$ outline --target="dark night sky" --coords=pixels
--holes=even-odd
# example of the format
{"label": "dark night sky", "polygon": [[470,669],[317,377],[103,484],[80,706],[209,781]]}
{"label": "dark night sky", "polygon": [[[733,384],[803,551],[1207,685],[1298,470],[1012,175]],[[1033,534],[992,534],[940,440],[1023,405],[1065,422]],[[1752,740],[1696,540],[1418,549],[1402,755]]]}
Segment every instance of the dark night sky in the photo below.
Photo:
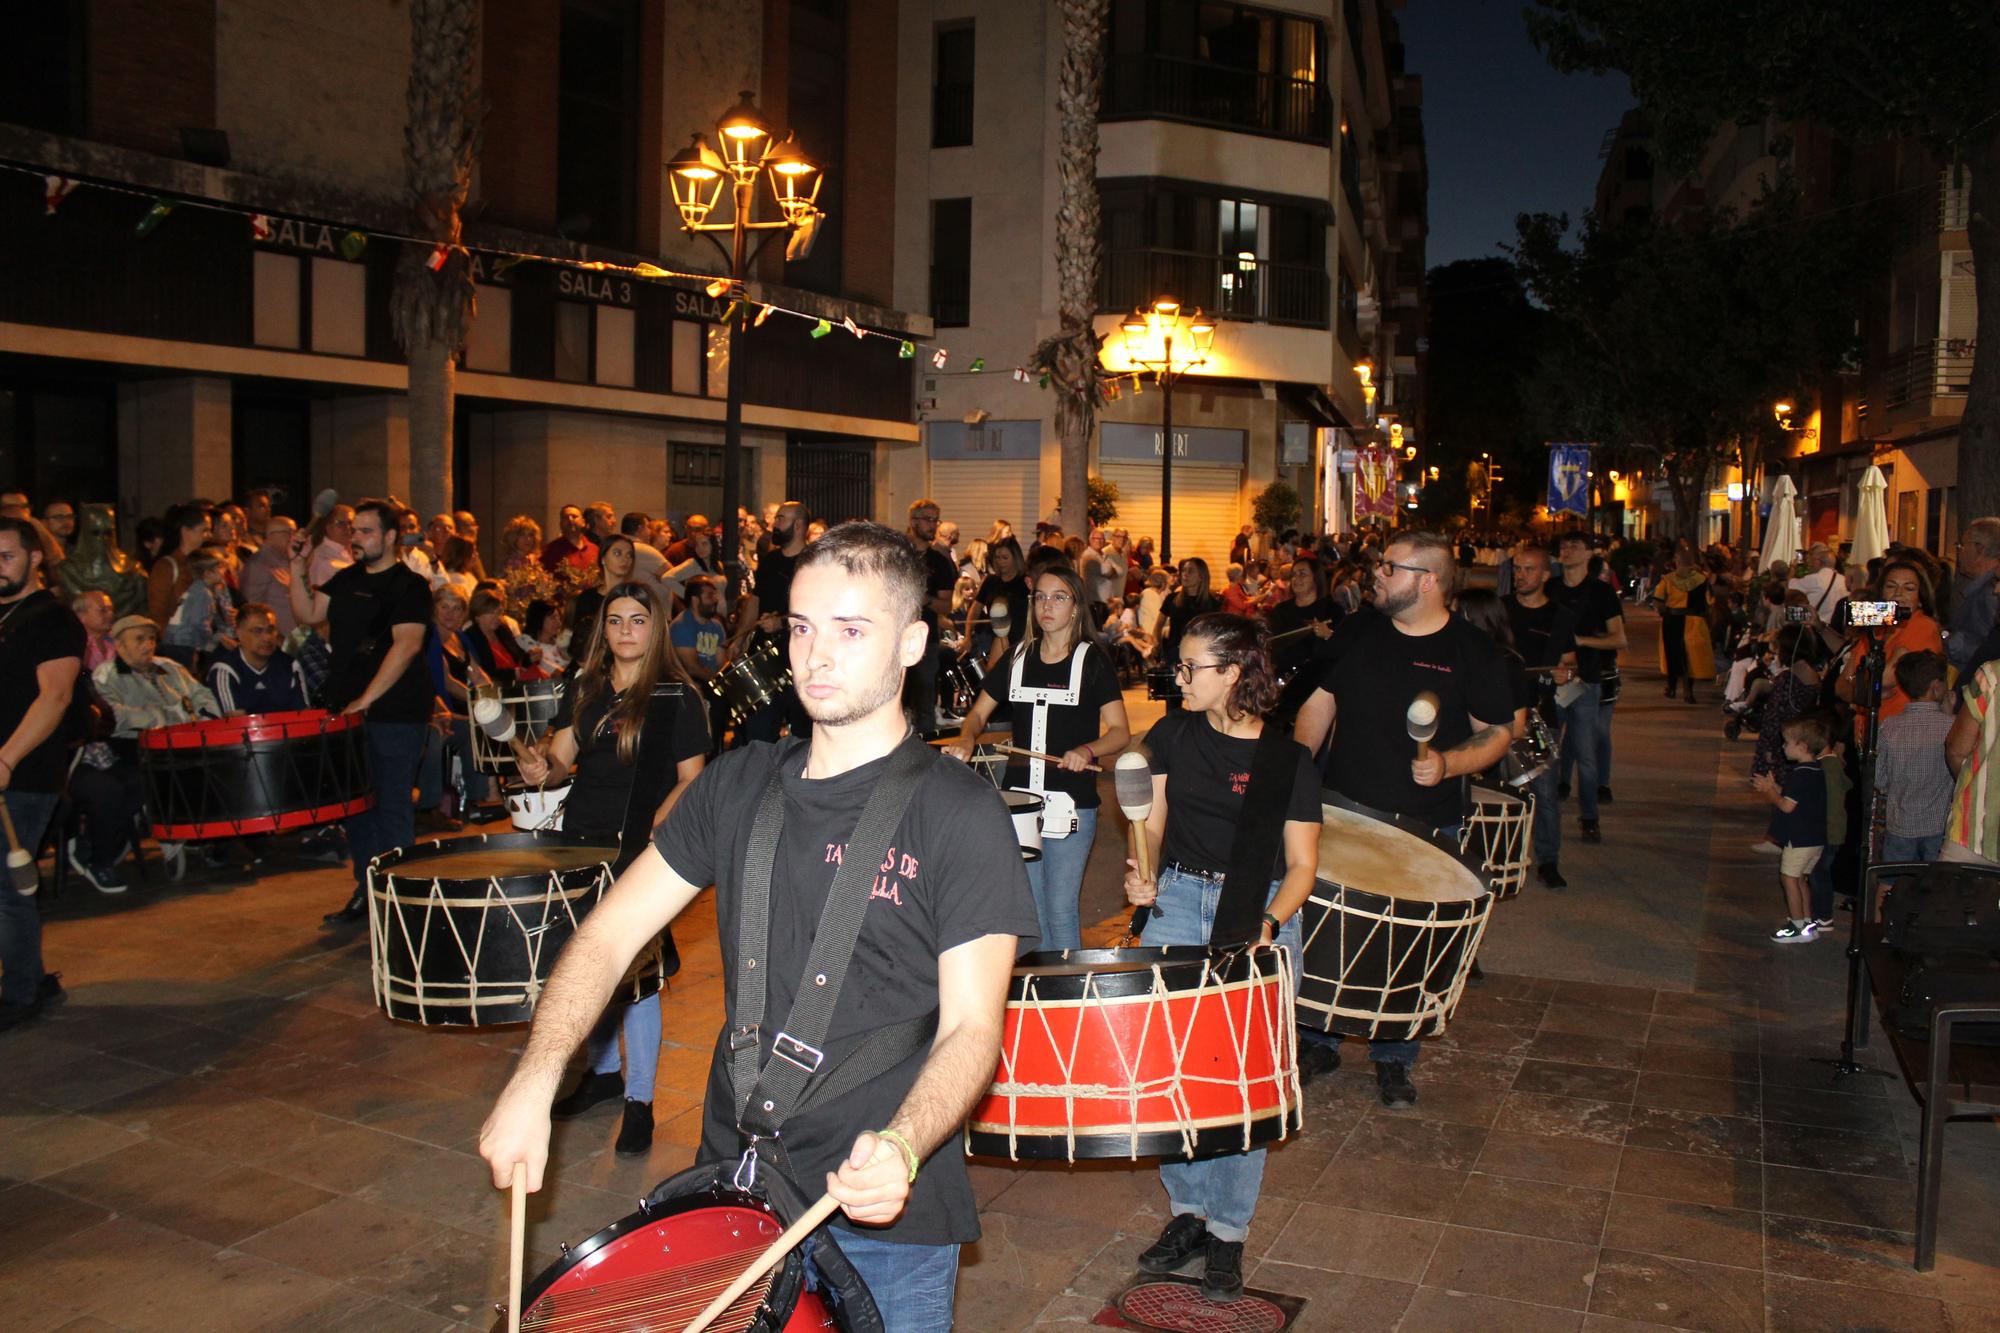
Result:
{"label": "dark night sky", "polygon": [[1491,255],[1513,237],[1517,212],[1566,212],[1575,220],[1591,203],[1600,166],[1598,154],[1604,134],[1634,102],[1624,76],[1565,75],[1554,71],[1530,42],[1521,19],[1522,0],[1410,0],[1399,14],[1407,69],[1423,76],[1426,137],[1430,177],[1428,262],[1432,265]]}

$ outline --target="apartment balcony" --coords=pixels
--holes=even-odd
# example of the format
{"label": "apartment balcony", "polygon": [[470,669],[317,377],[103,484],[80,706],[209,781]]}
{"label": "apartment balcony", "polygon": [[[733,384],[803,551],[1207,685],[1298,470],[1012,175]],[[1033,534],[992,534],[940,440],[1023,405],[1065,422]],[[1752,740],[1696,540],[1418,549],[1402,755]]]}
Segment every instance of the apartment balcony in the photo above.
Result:
{"label": "apartment balcony", "polygon": [[1316,82],[1159,54],[1141,54],[1110,57],[1101,117],[1107,121],[1154,118],[1174,120],[1324,145],[1330,143],[1331,113],[1325,90]]}
{"label": "apartment balcony", "polygon": [[1220,319],[1327,329],[1330,277],[1324,269],[1307,264],[1293,264],[1158,248],[1109,251],[1104,255],[1099,310],[1121,314],[1169,292],[1187,305],[1197,305]]}
{"label": "apartment balcony", "polygon": [[1939,171],[1937,178],[1924,188],[1913,193],[1896,213],[1894,243],[1899,253],[1937,244],[1950,233],[1963,232],[1968,228],[1971,214],[1969,175],[1961,170],[1954,186],[1952,170]]}
{"label": "apartment balcony", "polygon": [[1918,344],[1890,356],[1876,371],[1871,399],[1883,405],[1891,426],[1930,416],[1956,416],[1961,413],[1972,370],[1975,344],[1968,340],[1935,340]]}

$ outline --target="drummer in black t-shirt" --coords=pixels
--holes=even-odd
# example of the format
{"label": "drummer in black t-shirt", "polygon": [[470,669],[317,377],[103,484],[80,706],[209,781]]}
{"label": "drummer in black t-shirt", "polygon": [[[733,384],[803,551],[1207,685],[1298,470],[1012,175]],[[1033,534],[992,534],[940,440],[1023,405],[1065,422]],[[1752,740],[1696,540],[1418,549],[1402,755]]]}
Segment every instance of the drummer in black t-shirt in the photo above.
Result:
{"label": "drummer in black t-shirt", "polygon": [[[731,646],[733,656],[741,641],[754,635],[756,641],[776,643],[783,661],[786,621],[794,576],[801,555],[807,545],[811,514],[803,503],[792,499],[781,504],[773,517],[770,532],[771,548],[758,557],[754,601],[739,612],[741,619]],[[775,741],[787,723],[797,732],[807,728],[806,715],[799,710],[795,687],[788,686],[779,697],[748,715],[737,729],[737,744],[752,740]]]}
{"label": "drummer in black t-shirt", "polygon": [[[520,777],[535,786],[573,781],[562,809],[562,832],[619,841],[635,803],[652,813],[648,827],[660,824],[687,786],[703,771],[708,747],[706,713],[697,692],[670,649],[666,625],[651,585],[627,582],[610,589],[593,624],[581,627],[585,644],[549,732],[537,749],[519,757]],[[551,1108],[555,1119],[572,1119],[602,1102],[624,1095],[623,1119],[614,1151],[637,1156],[650,1150],[654,1128],[652,1101],[662,1035],[661,998],[650,995],[634,1002],[612,1004],[585,1042],[586,1071],[580,1085]],[[680,686],[671,706],[671,771],[661,771],[643,791],[637,784],[640,744],[648,722],[662,720],[652,696],[660,683]],[[621,873],[638,852],[627,848],[612,868]],[[623,1079],[617,1042],[622,1028],[625,1049]]]}
{"label": "drummer in black t-shirt", "polygon": [[1551,599],[1571,613],[1579,673],[1578,690],[1562,711],[1565,724],[1562,748],[1564,772],[1574,765],[1581,837],[1586,842],[1600,842],[1599,804],[1610,800],[1610,730],[1615,699],[1607,700],[1605,695],[1616,690],[1618,652],[1627,645],[1621,606],[1614,588],[1590,572],[1592,557],[1588,535],[1575,531],[1562,535],[1557,546],[1562,578],[1550,582],[1547,590]]}
{"label": "drummer in black t-shirt", "polygon": [[[481,1152],[502,1188],[521,1164],[531,1190],[542,1187],[549,1149],[549,1107],[570,1053],[587,1035],[635,954],[712,881],[730,1014],[711,1065],[699,1162],[734,1162],[754,1145],[761,1173],[785,1169],[808,1198],[825,1188],[846,1214],[808,1243],[820,1247],[832,1236],[868,1285],[890,1331],[950,1328],[958,1247],[979,1237],[978,1215],[957,1133],[967,1111],[989,1087],[998,1059],[1011,967],[1021,943],[1035,940],[1036,922],[1012,822],[998,793],[956,761],[915,747],[900,704],[903,673],[924,653],[923,567],[901,532],[868,522],[837,525],[800,555],[790,603],[790,662],[813,727],[811,737],[730,751],[691,785],[645,851],[580,926],[543,991],[522,1062],[481,1132]],[[812,977],[805,969],[825,904],[871,792],[915,765],[922,775],[863,905],[858,942],[842,968],[825,1040],[786,1058],[819,1070],[804,1096],[859,1049],[881,1055],[933,1019],[936,1031],[887,1071],[783,1120],[781,1139],[753,1143],[742,1130],[731,1036],[746,1021],[759,1068],[774,1067],[773,1043],[835,969]],[[754,882],[746,867],[754,832],[770,857],[766,953],[745,955],[742,916]],[[767,987],[759,1016],[740,1018],[735,1005],[753,964]]]}
{"label": "drummer in black t-shirt", "polygon": [[935,545],[940,517],[940,507],[928,498],[915,501],[909,506],[907,535],[914,550],[918,553],[926,568],[926,598],[921,617],[930,637],[926,655],[907,675],[906,700],[913,712],[915,728],[921,733],[929,733],[937,727],[937,686],[941,651],[939,627],[950,614],[951,597],[957,582],[956,565]]}
{"label": "drummer in black t-shirt", "polygon": [[[1301,709],[1293,735],[1315,753],[1330,738],[1323,764],[1328,786],[1363,805],[1421,820],[1456,841],[1466,810],[1465,778],[1487,770],[1507,752],[1514,706],[1500,650],[1490,639],[1446,609],[1455,574],[1452,548],[1441,534],[1416,530],[1397,533],[1376,563],[1372,607],[1346,619],[1324,646],[1326,669],[1320,684]],[[1416,1041],[1370,1041],[1370,1052],[1384,1106],[1409,1106],[1417,1099],[1409,1073],[1419,1054]],[[1422,758],[1407,730],[1406,713],[1416,694],[1428,691],[1439,699],[1435,735]]]}
{"label": "drummer in black t-shirt", "polygon": [[1061,757],[1059,763],[1016,757],[1008,767],[1004,785],[1042,795],[1042,858],[1027,865],[1044,950],[1081,947],[1078,905],[1082,878],[1094,839],[1099,803],[1097,783],[1086,767],[1122,751],[1131,738],[1120,686],[1107,655],[1091,641],[1082,580],[1067,564],[1046,566],[1037,577],[1027,635],[982,682],[980,695],[946,753],[969,761],[976,739],[999,704],[1015,705],[1015,743],[1020,747]]}
{"label": "drummer in black t-shirt", "polygon": [[1280,686],[1280,697],[1272,715],[1279,724],[1288,726],[1319,680],[1318,645],[1329,638],[1345,610],[1329,596],[1324,568],[1317,560],[1303,554],[1294,561],[1288,578],[1292,596],[1272,607],[1265,620],[1271,641],[1269,649],[1273,674]]}
{"label": "drummer in black t-shirt", "polygon": [[972,624],[983,617],[990,618],[995,605],[1005,605],[1007,614],[1005,627],[994,627],[991,649],[981,664],[987,674],[995,670],[1010,645],[1018,642],[1026,632],[1030,610],[1030,590],[1025,571],[1025,560],[1018,542],[1011,535],[990,543],[987,554],[989,573],[980,585],[966,611],[963,651],[969,653],[974,640]]}
{"label": "drummer in black t-shirt", "polygon": [[[1158,879],[1144,880],[1129,859],[1125,885],[1129,901],[1152,909],[1142,937],[1146,945],[1208,945],[1220,910],[1267,712],[1277,696],[1258,626],[1244,617],[1214,612],[1186,624],[1176,668],[1184,709],[1166,715],[1145,737],[1153,772],[1153,806],[1144,828]],[[1137,1261],[1145,1272],[1167,1274],[1205,1251],[1204,1296],[1213,1301],[1232,1301],[1242,1293],[1242,1249],[1259,1199],[1265,1152],[1261,1149],[1197,1162],[1164,1160],[1159,1169],[1173,1216],[1160,1237]],[[1264,914],[1259,943],[1284,945],[1296,961],[1300,944],[1299,912],[1310,895],[1316,874],[1321,816],[1318,778],[1307,749],[1282,743],[1276,757],[1281,770],[1289,764],[1279,849],[1263,892]]]}
{"label": "drummer in black t-shirt", "polygon": [[368,864],[378,854],[414,842],[414,786],[436,701],[429,673],[418,662],[432,614],[429,584],[402,561],[396,539],[403,509],[389,500],[363,500],[354,507],[353,536],[354,563],[339,570],[320,588],[309,587],[305,534],[295,538],[291,554],[291,606],[299,624],[327,624],[332,666],[325,692],[330,708],[345,713],[366,713],[365,737],[376,806],[344,821],[356,884],[347,905],[322,919],[329,925],[357,922],[364,918],[364,887]]}
{"label": "drummer in black t-shirt", "polygon": [[[1524,543],[1513,555],[1513,590],[1504,600],[1516,646],[1535,679],[1534,705],[1553,732],[1560,730],[1562,722],[1554,691],[1566,686],[1576,675],[1573,613],[1557,604],[1548,594],[1553,561],[1546,548]],[[1541,884],[1560,891],[1569,885],[1559,868],[1561,824],[1557,763],[1552,755],[1548,766],[1528,784],[1535,801],[1532,835],[1532,851]]]}

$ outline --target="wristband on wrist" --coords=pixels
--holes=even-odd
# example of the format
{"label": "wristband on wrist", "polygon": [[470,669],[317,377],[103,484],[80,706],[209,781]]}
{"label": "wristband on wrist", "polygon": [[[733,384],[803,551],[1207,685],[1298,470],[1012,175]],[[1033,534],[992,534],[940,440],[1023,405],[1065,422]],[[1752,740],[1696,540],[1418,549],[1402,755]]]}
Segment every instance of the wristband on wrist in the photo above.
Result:
{"label": "wristband on wrist", "polygon": [[908,1170],[907,1183],[913,1183],[917,1177],[919,1169],[919,1158],[913,1147],[906,1137],[896,1130],[884,1128],[876,1131],[878,1138],[885,1139],[896,1146],[904,1159]]}
{"label": "wristband on wrist", "polygon": [[1282,928],[1282,922],[1274,915],[1268,911],[1263,914],[1263,920],[1270,925],[1274,935]]}

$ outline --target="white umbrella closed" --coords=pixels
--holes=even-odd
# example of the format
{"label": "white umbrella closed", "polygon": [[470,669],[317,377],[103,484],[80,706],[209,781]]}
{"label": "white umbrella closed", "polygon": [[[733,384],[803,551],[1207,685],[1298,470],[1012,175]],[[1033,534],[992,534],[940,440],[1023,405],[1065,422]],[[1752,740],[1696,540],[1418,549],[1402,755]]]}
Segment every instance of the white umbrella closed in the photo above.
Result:
{"label": "white umbrella closed", "polygon": [[1885,555],[1889,545],[1886,518],[1886,481],[1878,466],[1870,465],[1859,483],[1859,503],[1855,521],[1853,549],[1848,561],[1865,566],[1869,561]]}
{"label": "white umbrella closed", "polygon": [[1770,510],[1758,567],[1759,571],[1768,571],[1774,562],[1782,561],[1789,567],[1795,559],[1799,541],[1799,530],[1796,503],[1796,489],[1790,477],[1781,473],[1774,483]]}

